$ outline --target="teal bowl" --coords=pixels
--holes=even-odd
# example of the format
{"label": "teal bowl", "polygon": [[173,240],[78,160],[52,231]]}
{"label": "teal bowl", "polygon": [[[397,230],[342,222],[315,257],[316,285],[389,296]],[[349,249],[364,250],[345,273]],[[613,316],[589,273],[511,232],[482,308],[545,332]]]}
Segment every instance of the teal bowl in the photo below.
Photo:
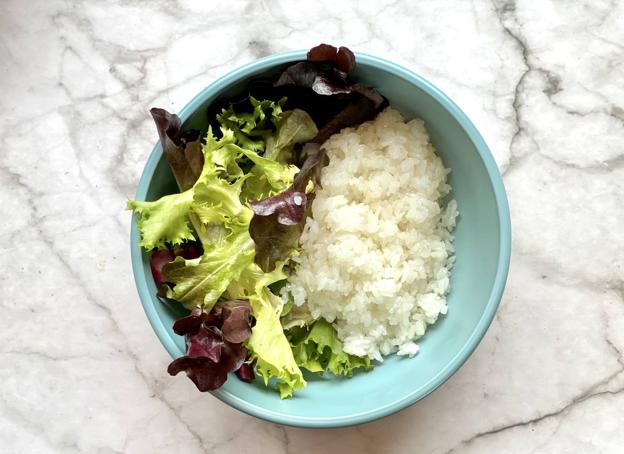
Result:
{"label": "teal bowl", "polygon": [[[368,422],[392,414],[422,399],[446,381],[467,359],[483,337],[494,316],[503,292],[510,260],[510,217],[504,186],[496,164],[484,140],[466,115],[441,91],[418,75],[389,61],[363,54],[357,54],[357,67],[353,75],[356,80],[377,87],[406,118],[420,117],[424,120],[432,141],[447,167],[451,169],[450,181],[460,214],[455,232],[456,263],[452,272],[448,314],[437,322],[419,342],[421,350],[413,359],[391,356],[369,373],[357,373],[351,378],[309,376],[307,387],[289,399],[281,400],[276,390],[265,388],[260,382],[244,383],[232,375],[223,387],[211,393],[231,406],[249,414],[281,424],[306,427],[338,427]],[[233,71],[205,88],[179,112],[185,128],[205,129],[207,124],[207,108],[216,99],[243,91],[250,78],[275,72],[289,62],[305,59],[305,51],[295,51],[262,58]],[[150,323],[163,345],[174,358],[184,355],[184,339],[172,332],[172,324],[181,314],[174,308],[167,307],[155,297],[156,287],[151,275],[148,256],[139,248],[139,235],[134,222],[131,229],[131,250],[134,275],[140,298]],[[154,200],[177,189],[162,153],[160,144],[156,144],[145,166],[136,195],[137,200]]]}

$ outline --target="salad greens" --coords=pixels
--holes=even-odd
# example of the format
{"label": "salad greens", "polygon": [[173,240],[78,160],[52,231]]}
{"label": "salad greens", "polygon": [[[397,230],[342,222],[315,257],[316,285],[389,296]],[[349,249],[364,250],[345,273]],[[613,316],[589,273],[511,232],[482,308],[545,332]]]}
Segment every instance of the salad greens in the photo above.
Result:
{"label": "salad greens", "polygon": [[[224,383],[229,372],[235,371],[242,380],[253,380],[253,371],[260,375],[266,385],[275,385],[284,399],[306,385],[301,369],[350,376],[355,369],[372,367],[369,359],[346,354],[333,326],[322,319],[314,320],[304,307],[297,307],[284,295],[277,295],[296,263],[289,260],[298,255],[299,241],[316,187],[321,187],[321,169],[329,162],[320,143],[343,127],[353,125],[372,117],[386,102],[374,89],[347,82],[347,75],[355,66],[354,56],[347,48],[322,45],[310,51],[308,60],[288,66],[271,86],[270,96],[255,98],[251,92],[244,100],[230,103],[214,116],[215,120],[204,134],[193,131],[183,133],[180,118],[161,109],[151,109],[166,159],[181,192],[152,201],[128,201],[127,208],[135,212],[141,247],[152,252],[152,270],[161,298],[178,302],[192,312],[174,324],[173,331],[186,337],[187,354],[173,361],[167,369],[172,376],[183,370],[201,391],[216,389]],[[332,114],[327,116],[324,107]]]}
{"label": "salad greens", "polygon": [[177,183],[181,191],[191,188],[199,176],[203,167],[203,155],[201,151],[201,145],[198,134],[185,134],[182,138],[177,139],[181,132],[181,122],[178,116],[169,113],[163,109],[157,108],[152,108],[150,112],[156,124],[164,156],[173,172]]}
{"label": "salad greens", "polygon": [[251,204],[254,215],[250,224],[249,232],[256,245],[256,254],[255,261],[263,271],[269,272],[274,269],[278,261],[283,260],[294,250],[298,248],[298,241],[302,231],[307,200],[307,194],[289,189],[280,194],[258,202],[252,202]]}
{"label": "salad greens", "polygon": [[182,193],[167,195],[154,202],[129,201],[127,207],[140,215],[136,222],[141,234],[140,246],[148,250],[165,247],[167,242],[173,245],[180,244],[185,240],[195,240],[193,232],[189,223],[188,215],[193,201],[193,192],[189,190]]}
{"label": "salad greens", "polygon": [[[218,388],[227,380],[227,373],[239,370],[245,363],[247,354],[242,342],[247,339],[251,334],[248,328],[239,323],[231,323],[230,319],[244,314],[239,307],[246,305],[249,312],[249,303],[241,301],[223,302],[219,311],[208,313],[204,312],[200,307],[194,308],[190,315],[179,320],[174,324],[173,329],[177,334],[186,336],[187,350],[186,355],[175,360],[168,366],[168,372],[172,375],[176,375],[183,370],[196,385],[200,391],[206,391]],[[227,308],[239,308],[236,316],[226,312]]]}
{"label": "salad greens", "polygon": [[345,353],[342,349],[342,345],[333,326],[322,318],[310,325],[294,328],[289,333],[290,341],[295,359],[298,365],[312,372],[321,372],[328,370],[336,375],[352,376],[354,370],[361,367],[367,369],[372,368],[370,359],[359,357]]}
{"label": "salad greens", "polygon": [[[217,139],[210,128],[202,145],[203,167],[194,184],[185,191],[150,202],[130,201],[127,206],[138,214],[137,225],[141,234],[141,246],[147,249],[179,244],[186,240],[195,240],[195,233],[202,233],[203,256],[191,260],[179,256],[162,267],[165,281],[174,285],[167,290],[167,297],[176,300],[189,309],[201,308],[202,313],[209,313],[222,297],[248,300],[255,319],[246,347],[258,373],[267,381],[273,377],[278,380],[278,388],[283,398],[306,385],[279,320],[283,305],[282,300],[265,288],[274,281],[286,279],[286,275],[279,268],[267,274],[254,263],[254,258],[263,259],[264,251],[256,252],[255,243],[250,235],[250,224],[254,213],[248,201],[286,193],[298,170],[295,166],[275,159],[291,152],[297,142],[312,138],[318,130],[304,111],[282,112],[280,102],[262,101],[249,98],[254,111],[237,114],[231,109],[219,116],[221,137]],[[203,378],[209,365],[219,362],[206,354],[199,360],[187,358],[176,360],[170,372],[174,374],[184,369],[198,386],[220,385],[224,369],[219,369],[221,374],[208,380]],[[209,327],[202,327],[188,336],[190,347],[196,341],[215,345],[220,335]],[[266,140],[270,141],[274,159],[262,156]],[[281,249],[283,260],[296,251],[297,244],[293,241],[289,250]],[[190,215],[195,215],[196,222],[193,230]],[[239,364],[228,359],[228,365]],[[228,325],[225,320],[221,329]],[[188,175],[182,166],[183,175]]]}
{"label": "salad greens", "polygon": [[256,321],[252,329],[252,334],[247,345],[248,349],[252,352],[252,359],[256,361],[256,372],[263,377],[265,384],[268,384],[270,378],[274,377],[278,379],[277,387],[282,398],[289,396],[295,391],[305,386],[305,380],[295,360],[288,341],[283,331],[280,319],[284,306],[284,300],[270,291],[267,286],[287,278],[283,270],[283,263],[280,263],[271,273],[265,273],[255,263],[248,266],[238,281],[231,284],[227,291],[228,296],[234,298],[248,298]]}
{"label": "salad greens", "polygon": [[179,257],[164,266],[163,270],[166,280],[176,285],[167,293],[167,297],[177,300],[189,309],[198,306],[209,312],[227,288],[230,283],[236,281],[247,266],[254,260],[254,244],[247,232],[241,232],[237,234],[228,236],[218,247],[209,247],[200,258],[189,260]]}

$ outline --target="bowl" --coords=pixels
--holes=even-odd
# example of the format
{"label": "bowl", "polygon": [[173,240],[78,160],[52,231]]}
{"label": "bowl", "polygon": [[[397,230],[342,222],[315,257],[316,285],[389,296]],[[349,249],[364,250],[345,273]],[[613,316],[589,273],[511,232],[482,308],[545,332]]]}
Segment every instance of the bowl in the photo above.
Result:
{"label": "bowl", "polygon": [[[250,384],[240,381],[232,374],[225,385],[211,394],[229,405],[251,415],[282,424],[306,427],[338,427],[368,422],[396,412],[427,396],[455,373],[475,349],[491,323],[502,295],[508,271],[510,256],[510,216],[504,187],[497,166],[482,137],[466,115],[442,92],[417,74],[381,58],[358,53],[353,79],[378,88],[406,118],[420,117],[424,120],[432,141],[446,166],[451,169],[449,178],[460,214],[455,232],[456,261],[451,277],[451,291],[448,298],[449,313],[434,325],[419,342],[421,350],[413,359],[391,355],[370,372],[357,373],[351,378],[307,376],[308,386],[289,399],[281,400],[275,390],[266,387],[259,381]],[[295,51],[262,58],[233,71],[206,87],[179,112],[185,128],[206,129],[208,105],[223,96],[232,96],[242,91],[250,78],[273,73],[291,62],[305,59],[306,51]],[[183,356],[185,348],[184,339],[172,332],[172,324],[182,313],[160,302],[155,296],[157,290],[150,271],[149,256],[139,248],[139,234],[133,221],[131,231],[131,250],[134,275],[141,302],[155,333],[173,358]],[[161,145],[157,143],[148,159],[138,186],[136,200],[153,200],[177,190],[173,177],[162,155]]]}

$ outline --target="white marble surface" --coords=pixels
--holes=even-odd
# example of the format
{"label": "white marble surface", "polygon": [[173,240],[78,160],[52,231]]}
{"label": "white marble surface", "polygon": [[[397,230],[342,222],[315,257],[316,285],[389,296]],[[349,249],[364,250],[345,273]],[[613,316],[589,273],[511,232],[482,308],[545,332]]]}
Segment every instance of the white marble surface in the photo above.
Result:
{"label": "white marble surface", "polygon": [[[296,2],[258,1],[4,1],[0,2],[0,233],[2,252],[0,256],[0,450],[4,453],[204,453],[452,453],[615,453],[624,451],[624,179],[624,1],[493,1]],[[187,380],[170,378],[164,371],[169,359],[148,325],[132,282],[129,254],[129,214],[121,209],[133,191],[156,134],[146,110],[153,105],[179,110],[196,92],[225,72],[268,53],[313,46],[324,40],[398,61],[434,82],[456,100],[482,131],[504,173],[513,220],[513,259],[507,290],[494,323],[477,351],[458,373],[430,397],[397,415],[359,427],[325,431],[285,428],[241,414],[208,395],[199,395]]]}

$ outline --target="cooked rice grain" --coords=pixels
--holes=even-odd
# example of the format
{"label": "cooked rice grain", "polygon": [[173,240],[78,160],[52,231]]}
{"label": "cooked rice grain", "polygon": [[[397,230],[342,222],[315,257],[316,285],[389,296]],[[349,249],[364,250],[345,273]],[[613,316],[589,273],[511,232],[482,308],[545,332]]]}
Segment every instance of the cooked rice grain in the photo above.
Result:
{"label": "cooked rice grain", "polygon": [[334,324],[347,352],[359,356],[367,355],[378,360],[393,352],[413,356],[419,349],[413,341],[424,335],[427,325],[435,323],[439,315],[447,312],[446,300],[453,257],[452,232],[457,214],[457,204],[452,199],[443,210],[441,200],[451,189],[446,180],[448,171],[436,154],[421,120],[412,120],[406,123],[398,111],[388,108],[371,121],[332,136],[324,145],[331,162],[322,172],[323,188],[318,190],[312,205],[313,218],[308,220],[301,238],[302,251],[297,272],[290,280],[289,289],[298,305],[306,304],[314,317],[323,317]]}

